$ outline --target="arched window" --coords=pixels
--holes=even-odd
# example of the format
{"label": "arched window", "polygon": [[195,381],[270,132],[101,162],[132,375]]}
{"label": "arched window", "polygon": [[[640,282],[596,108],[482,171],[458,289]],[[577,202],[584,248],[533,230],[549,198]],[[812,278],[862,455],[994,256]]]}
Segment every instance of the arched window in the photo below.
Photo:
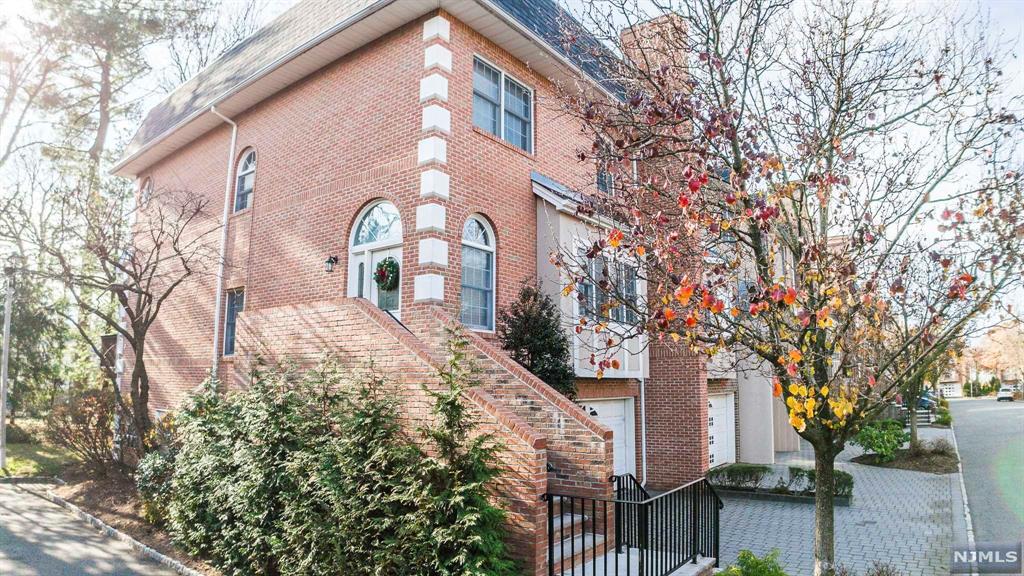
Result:
{"label": "arched window", "polygon": [[236,181],[236,185],[234,211],[239,211],[250,207],[254,186],[256,166],[256,154],[255,150],[249,150],[243,153],[242,159],[238,166]]}
{"label": "arched window", "polygon": [[461,308],[460,318],[463,324],[473,329],[494,330],[495,286],[495,239],[492,229],[482,217],[472,215],[466,222],[463,228],[462,241]]}
{"label": "arched window", "polygon": [[145,205],[149,202],[153,195],[153,185],[152,178],[147,177],[144,181],[140,189],[140,194],[139,196],[141,205]]}
{"label": "arched window", "polygon": [[[350,241],[349,286],[349,295],[369,299],[379,307],[392,313],[397,316],[400,306],[400,295],[402,252],[402,224],[398,210],[391,202],[380,201],[365,208],[356,223]],[[377,269],[387,267],[387,260],[393,260],[399,267],[399,282],[385,291],[375,277]]]}

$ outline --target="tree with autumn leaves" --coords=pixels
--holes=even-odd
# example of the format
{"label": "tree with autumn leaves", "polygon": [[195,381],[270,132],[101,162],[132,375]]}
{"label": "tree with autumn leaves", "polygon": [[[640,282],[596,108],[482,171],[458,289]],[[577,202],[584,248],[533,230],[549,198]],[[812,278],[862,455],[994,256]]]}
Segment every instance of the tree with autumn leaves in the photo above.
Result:
{"label": "tree with autumn leaves", "polygon": [[[933,363],[937,353],[1000,314],[1000,296],[1021,283],[1023,233],[1019,95],[1010,93],[1002,72],[1005,56],[972,18],[944,19],[878,3],[822,0],[796,7],[783,0],[652,2],[648,12],[629,0],[586,4],[579,20],[602,42],[583,46],[571,24],[565,26],[566,43],[606,72],[605,89],[562,85],[559,109],[578,119],[593,146],[580,151],[580,159],[611,175],[612,190],[581,189],[581,214],[608,227],[583,240],[590,249],[553,254],[565,277],[565,294],[585,298],[593,287],[604,292],[604,308],[580,320],[580,330],[605,331],[609,348],[595,357],[597,371],[613,366],[613,354],[625,339],[641,336],[709,356],[728,353],[749,356],[770,371],[774,395],[787,405],[790,425],[815,448],[817,482],[814,551],[816,576],[834,570],[833,462],[849,439]],[[646,295],[626,294],[615,279],[617,262],[635,269],[649,287]],[[635,312],[636,323],[613,322],[607,311],[623,305]]]}

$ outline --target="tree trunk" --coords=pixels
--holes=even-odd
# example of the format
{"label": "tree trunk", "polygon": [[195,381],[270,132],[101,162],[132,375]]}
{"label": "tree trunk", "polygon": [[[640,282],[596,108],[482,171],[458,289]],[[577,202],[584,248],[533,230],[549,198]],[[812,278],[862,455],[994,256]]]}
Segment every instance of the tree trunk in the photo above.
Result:
{"label": "tree trunk", "polygon": [[814,576],[823,576],[831,574],[835,566],[834,549],[835,528],[834,523],[834,455],[833,451],[822,451],[815,448],[815,521],[814,544]]}
{"label": "tree trunk", "polygon": [[911,445],[918,443],[918,425],[916,407],[910,411],[909,415],[910,425],[910,439]]}
{"label": "tree trunk", "polygon": [[136,447],[139,451],[140,458],[146,449],[146,438],[151,426],[148,410],[149,383],[143,356],[143,345],[141,340],[134,349],[134,361],[131,380],[131,397],[132,403],[131,410],[133,422],[133,431],[136,436]]}

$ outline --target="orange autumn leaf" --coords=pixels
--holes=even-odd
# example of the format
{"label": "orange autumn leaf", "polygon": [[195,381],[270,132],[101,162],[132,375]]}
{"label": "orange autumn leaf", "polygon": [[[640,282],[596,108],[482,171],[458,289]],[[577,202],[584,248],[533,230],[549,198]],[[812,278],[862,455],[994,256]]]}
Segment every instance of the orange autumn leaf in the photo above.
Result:
{"label": "orange autumn leaf", "polygon": [[794,349],[789,351],[789,355],[794,363],[798,363],[803,359],[802,353],[798,350]]}
{"label": "orange autumn leaf", "polygon": [[711,307],[712,313],[717,314],[721,313],[724,309],[724,302],[721,300],[716,300]]}
{"label": "orange autumn leaf", "polygon": [[665,320],[670,321],[674,320],[678,316],[675,310],[667,307],[663,309],[663,313]]}
{"label": "orange autumn leaf", "polygon": [[783,302],[787,305],[791,305],[795,303],[797,298],[797,291],[791,287],[787,289],[783,297]]}
{"label": "orange autumn leaf", "polygon": [[730,310],[730,315],[734,318],[738,317],[740,314],[740,309],[736,307],[732,307]]}
{"label": "orange autumn leaf", "polygon": [[682,284],[675,290],[674,297],[682,306],[687,306],[694,292],[694,286],[687,284]]}
{"label": "orange autumn leaf", "polygon": [[611,362],[611,367],[617,371],[620,367],[620,361],[617,359],[612,359]]}
{"label": "orange autumn leaf", "polygon": [[624,235],[619,229],[615,229],[610,232],[609,236],[608,241],[611,246],[616,248],[620,246],[622,242]]}
{"label": "orange autumn leaf", "polygon": [[783,389],[780,381],[776,378],[773,383],[773,397],[779,397],[783,394]]}
{"label": "orange autumn leaf", "polygon": [[696,315],[691,313],[691,314],[687,316],[685,323],[687,327],[692,328],[696,326],[698,321]]}

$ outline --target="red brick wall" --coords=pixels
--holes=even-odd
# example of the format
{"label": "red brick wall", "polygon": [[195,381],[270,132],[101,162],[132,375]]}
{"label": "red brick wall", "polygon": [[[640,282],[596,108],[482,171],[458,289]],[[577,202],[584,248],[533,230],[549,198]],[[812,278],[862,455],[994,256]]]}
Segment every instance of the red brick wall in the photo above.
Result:
{"label": "red brick wall", "polygon": [[654,342],[650,346],[650,376],[646,383],[648,434],[648,472],[650,485],[657,489],[668,489],[701,477],[706,473],[708,462],[707,413],[707,383],[704,359],[680,346]]}
{"label": "red brick wall", "polygon": [[[508,540],[518,558],[540,575],[546,571],[546,506],[540,497],[550,490],[604,497],[610,496],[611,435],[584,416],[580,409],[535,379],[483,340],[470,334],[468,351],[476,362],[479,385],[466,394],[481,425],[481,432],[492,433],[502,446],[501,457],[502,475],[494,487],[508,515]],[[443,342],[452,319],[443,314],[426,315],[409,331],[363,299],[343,299],[246,311],[240,316],[234,377],[239,385],[244,385],[251,363],[258,357],[265,364],[285,360],[307,366],[317,363],[327,350],[354,374],[372,369],[390,378],[400,401],[408,430],[430,421],[431,401],[420,386],[438,387],[442,384],[436,368],[443,360],[438,343]],[[535,401],[528,413],[517,411],[508,401],[512,397]],[[549,461],[566,475],[565,479],[550,476],[546,468]]]}

